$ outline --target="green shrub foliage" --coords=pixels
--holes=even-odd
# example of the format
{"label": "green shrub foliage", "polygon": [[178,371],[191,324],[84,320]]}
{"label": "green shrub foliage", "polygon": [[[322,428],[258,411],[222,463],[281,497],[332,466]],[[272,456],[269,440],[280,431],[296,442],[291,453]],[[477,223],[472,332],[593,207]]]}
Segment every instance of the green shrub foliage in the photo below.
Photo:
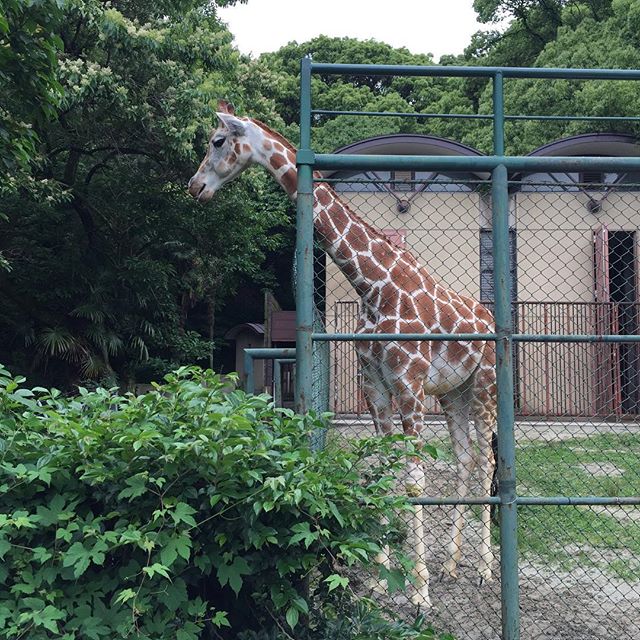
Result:
{"label": "green shrub foliage", "polygon": [[[130,638],[193,640],[200,638],[235,638],[238,632],[274,627],[298,638],[301,627],[311,628],[320,602],[354,597],[349,578],[359,574],[348,567],[375,566],[374,557],[388,532],[399,534],[398,518],[407,505],[391,491],[406,452],[413,452],[411,441],[400,438],[367,439],[313,453],[308,446],[311,431],[323,427],[323,419],[274,408],[269,396],[253,396],[231,389],[230,381],[192,367],[179,369],[145,396],[119,395],[116,390],[99,389],[69,398],[54,390],[23,388],[23,378],[14,378],[0,366],[0,626],[3,638],[113,639]],[[389,586],[402,586],[409,563],[398,554],[400,569],[385,573]],[[382,527],[383,516],[392,525]]]}

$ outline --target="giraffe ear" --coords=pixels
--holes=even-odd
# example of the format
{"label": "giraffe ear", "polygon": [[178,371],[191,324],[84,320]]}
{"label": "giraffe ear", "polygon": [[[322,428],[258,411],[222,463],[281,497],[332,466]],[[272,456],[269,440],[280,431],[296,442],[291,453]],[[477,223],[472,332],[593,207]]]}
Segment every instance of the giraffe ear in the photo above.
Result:
{"label": "giraffe ear", "polygon": [[243,122],[237,118],[235,116],[220,112],[217,112],[217,116],[223,126],[229,130],[231,134],[237,137],[243,136],[245,132],[245,126]]}
{"label": "giraffe ear", "polygon": [[218,102],[218,107],[217,111],[223,113],[231,115],[235,115],[235,109],[232,103],[231,103],[226,100],[220,99]]}

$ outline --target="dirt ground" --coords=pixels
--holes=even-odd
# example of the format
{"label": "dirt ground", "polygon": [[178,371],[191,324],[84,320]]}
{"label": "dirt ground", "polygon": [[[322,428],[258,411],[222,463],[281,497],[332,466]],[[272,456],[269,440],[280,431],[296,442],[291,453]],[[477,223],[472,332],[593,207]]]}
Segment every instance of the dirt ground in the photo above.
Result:
{"label": "dirt ground", "polygon": [[[599,569],[593,566],[568,570],[540,558],[525,556],[520,559],[521,640],[640,640],[640,581],[625,581],[606,571],[602,565],[603,549],[575,548],[566,551],[597,556]],[[439,568],[445,559],[446,544],[450,536],[451,507],[426,507],[425,519],[426,543],[429,555],[427,562],[431,575],[431,599],[434,606],[425,613],[436,629],[452,633],[457,640],[499,640],[501,633],[501,615],[498,549],[494,547],[496,578],[480,586],[475,568],[478,558],[479,520],[469,515],[464,533],[463,557],[457,580],[441,579]],[[577,433],[575,424],[569,425],[524,423],[518,426],[520,440],[540,440],[566,439],[586,434],[583,427]],[[427,471],[428,486],[433,487],[433,495],[452,495],[455,479],[453,465],[438,459]],[[409,599],[410,593],[374,597],[403,617],[415,614],[416,608]],[[371,429],[367,421],[355,420],[336,424],[337,432],[348,437],[370,435]],[[435,420],[432,426],[434,434],[447,435],[441,423]],[[638,428],[627,424],[619,428],[626,433]],[[633,557],[633,562],[640,562],[640,558]]]}

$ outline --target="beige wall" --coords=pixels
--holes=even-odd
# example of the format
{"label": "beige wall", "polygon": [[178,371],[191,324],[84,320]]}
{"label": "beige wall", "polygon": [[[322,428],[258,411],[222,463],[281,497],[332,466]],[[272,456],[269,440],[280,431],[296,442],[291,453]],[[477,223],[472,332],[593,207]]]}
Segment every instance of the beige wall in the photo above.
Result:
{"label": "beige wall", "polygon": [[[632,192],[611,193],[602,202],[602,211],[594,215],[588,211],[586,193],[525,193],[516,194],[515,201],[518,259],[518,296],[519,300],[590,302],[594,300],[593,243],[593,230],[604,223],[610,231],[622,230],[633,231],[640,229],[640,194]],[[595,192],[594,197],[599,200],[603,194]]]}
{"label": "beige wall", "polygon": [[[611,193],[602,202],[602,210],[595,215],[587,210],[588,197],[583,193],[521,192],[511,198],[512,222],[516,227],[518,264],[518,297],[519,301],[590,302],[594,300],[593,253],[593,230],[604,223],[611,230],[636,231],[640,229],[640,193],[628,192]],[[479,296],[479,229],[490,227],[490,206],[477,193],[428,193],[415,196],[409,213],[397,214],[395,199],[390,194],[368,193],[340,194],[359,215],[378,229],[406,229],[406,245],[439,280],[448,287],[475,297]],[[591,345],[544,345],[531,343],[519,347],[520,392],[524,410],[528,413],[584,414],[593,410],[595,346]],[[355,413],[364,409],[358,388],[358,367],[353,345],[349,343],[332,344],[331,382],[333,409]],[[351,332],[355,330],[358,296],[330,259],[327,264],[327,332]],[[519,330],[524,333],[587,333],[593,331],[593,321],[588,312],[556,306],[546,318],[543,306],[531,306],[527,318],[521,317]],[[593,197],[599,200],[603,194],[595,191]],[[433,401],[428,410],[438,410]],[[640,255],[640,247],[636,247],[636,260]]]}

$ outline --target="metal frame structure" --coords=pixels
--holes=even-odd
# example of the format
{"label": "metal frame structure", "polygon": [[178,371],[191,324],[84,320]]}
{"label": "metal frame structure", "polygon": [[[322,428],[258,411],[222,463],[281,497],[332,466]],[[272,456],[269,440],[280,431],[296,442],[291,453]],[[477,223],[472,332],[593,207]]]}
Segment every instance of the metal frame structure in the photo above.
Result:
{"label": "metal frame structure", "polygon": [[[300,146],[297,156],[298,174],[297,227],[296,258],[297,262],[296,319],[296,410],[303,413],[311,408],[312,388],[312,347],[314,341],[361,340],[491,340],[496,342],[497,354],[499,491],[497,498],[469,499],[430,497],[414,499],[413,503],[424,505],[482,504],[495,503],[500,505],[500,564],[502,599],[502,640],[520,639],[517,528],[518,505],[640,505],[640,497],[627,498],[543,496],[526,497],[517,495],[514,423],[514,381],[512,355],[514,343],[520,341],[553,342],[639,342],[640,336],[598,335],[541,335],[513,334],[509,258],[509,228],[508,171],[531,171],[640,170],[640,157],[505,157],[504,121],[525,119],[558,120],[640,120],[636,117],[542,116],[506,115],[504,111],[504,80],[511,78],[540,78],[574,80],[640,80],[640,70],[468,67],[445,66],[431,67],[375,65],[319,64],[305,58],[301,64],[300,113]],[[313,172],[317,169],[491,171],[491,178],[496,330],[494,334],[384,334],[370,335],[313,333],[313,227],[314,183]],[[319,115],[361,115],[423,117],[483,118],[493,120],[493,155],[482,157],[444,157],[440,156],[315,154],[311,144],[311,117]],[[456,114],[372,113],[313,110],[311,103],[311,74],[363,76],[483,77],[493,82],[493,113],[484,115]]]}
{"label": "metal frame structure", "polygon": [[[248,348],[244,350],[244,369],[245,373],[244,388],[248,393],[252,393],[255,387],[254,376],[254,360],[274,360],[275,366],[279,368],[281,362],[295,362],[296,351],[292,348]],[[280,387],[276,382],[276,393]]]}

